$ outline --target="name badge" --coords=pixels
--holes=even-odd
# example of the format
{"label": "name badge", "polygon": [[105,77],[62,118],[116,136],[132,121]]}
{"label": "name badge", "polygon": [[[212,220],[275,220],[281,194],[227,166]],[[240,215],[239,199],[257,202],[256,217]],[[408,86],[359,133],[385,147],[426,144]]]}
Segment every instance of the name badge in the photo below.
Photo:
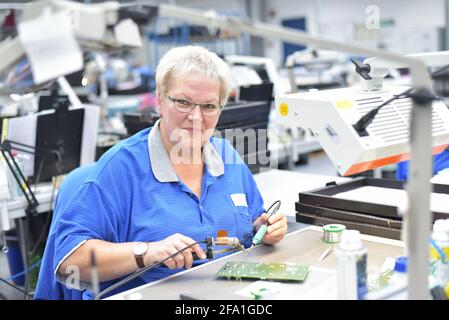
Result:
{"label": "name badge", "polygon": [[241,206],[248,207],[246,199],[246,195],[241,193],[237,194],[234,194],[230,195],[231,198],[235,206]]}

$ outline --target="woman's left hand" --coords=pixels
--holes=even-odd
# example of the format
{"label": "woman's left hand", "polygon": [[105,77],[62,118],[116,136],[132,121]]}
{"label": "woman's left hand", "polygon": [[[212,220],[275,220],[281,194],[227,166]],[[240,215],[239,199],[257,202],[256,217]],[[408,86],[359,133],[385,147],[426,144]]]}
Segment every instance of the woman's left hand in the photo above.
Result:
{"label": "woman's left hand", "polygon": [[265,213],[255,220],[254,224],[256,231],[260,228],[260,226],[264,224],[268,221],[268,228],[266,233],[263,239],[263,243],[268,245],[272,245],[282,240],[287,232],[287,218],[281,213],[278,212],[269,218],[269,214]]}

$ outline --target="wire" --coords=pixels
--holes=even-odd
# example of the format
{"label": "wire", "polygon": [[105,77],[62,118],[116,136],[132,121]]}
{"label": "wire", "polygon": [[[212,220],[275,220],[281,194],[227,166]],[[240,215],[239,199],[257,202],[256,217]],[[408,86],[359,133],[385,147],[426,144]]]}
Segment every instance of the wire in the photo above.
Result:
{"label": "wire", "polygon": [[194,246],[195,245],[202,243],[207,243],[205,242],[207,241],[203,240],[194,243],[183,248],[179,250],[175,253],[171,255],[159,262],[140,269],[123,279],[100,292],[95,298],[95,300],[99,300],[101,297],[134,279],[140,275],[146,272],[159,266],[169,259],[170,259],[184,251]]}
{"label": "wire", "polygon": [[36,193],[38,182],[39,184],[40,177],[41,175],[44,162],[43,159],[40,159],[39,163],[39,167],[35,183],[34,184],[34,192]]}
{"label": "wire", "polygon": [[405,97],[410,94],[413,89],[414,88],[411,88],[404,91],[398,95],[396,95],[392,98],[384,102],[375,108],[371,110],[359,119],[353,126],[357,131],[358,132],[364,132],[366,128],[370,125],[381,108],[393,101],[400,98]]}
{"label": "wire", "polygon": [[24,275],[29,272],[35,268],[42,263],[42,258],[40,259],[26,270],[20,272],[13,275],[6,279],[8,281],[14,280],[15,279],[19,277]]}
{"label": "wire", "polygon": [[276,201],[271,205],[267,211],[268,212],[270,211],[272,207],[276,205],[275,209],[273,210],[269,216],[269,218],[278,211],[279,207],[280,209],[281,202],[282,201],[278,200]]}
{"label": "wire", "polygon": [[30,296],[28,297],[34,298],[34,296],[26,292],[15,285],[9,282],[1,277],[0,276],[0,281],[8,285],[24,294]]}
{"label": "wire", "polygon": [[[26,220],[24,224],[22,225],[25,229],[23,233],[24,237],[23,239],[24,243],[24,252],[25,250],[24,257],[25,269],[27,270],[29,267],[30,258],[28,252],[29,254],[29,240],[30,224],[30,220],[28,217],[24,219]],[[29,273],[25,273],[24,297],[25,301],[27,299],[28,291],[30,283],[30,277]]]}
{"label": "wire", "polygon": [[[412,92],[413,88],[410,88],[397,95],[390,99],[384,102],[380,105],[367,113],[358,120],[353,126],[356,131],[360,134],[366,133],[366,128],[370,125],[381,108],[393,101],[397,99],[402,98],[413,96]],[[431,77],[449,68],[449,64],[431,73]],[[432,97],[428,97],[437,100],[441,100],[440,96],[434,96]]]}
{"label": "wire", "polygon": [[41,244],[43,240],[49,226],[51,222],[51,220],[53,213],[53,207],[54,197],[56,190],[57,182],[57,178],[53,178],[53,186],[50,201],[50,209],[47,216],[42,230],[37,240],[35,245],[31,251],[30,255],[33,256],[34,254]]}
{"label": "wire", "polygon": [[442,72],[446,70],[447,69],[449,69],[449,64],[431,73],[431,77],[432,76],[438,75],[437,74]]}

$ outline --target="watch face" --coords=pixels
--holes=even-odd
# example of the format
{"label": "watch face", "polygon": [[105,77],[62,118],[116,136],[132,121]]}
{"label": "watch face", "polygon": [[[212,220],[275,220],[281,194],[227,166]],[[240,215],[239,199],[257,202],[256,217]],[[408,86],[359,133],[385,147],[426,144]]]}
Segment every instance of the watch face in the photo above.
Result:
{"label": "watch face", "polygon": [[148,246],[146,243],[141,243],[134,247],[134,254],[137,255],[141,255],[145,254],[146,250],[147,252]]}

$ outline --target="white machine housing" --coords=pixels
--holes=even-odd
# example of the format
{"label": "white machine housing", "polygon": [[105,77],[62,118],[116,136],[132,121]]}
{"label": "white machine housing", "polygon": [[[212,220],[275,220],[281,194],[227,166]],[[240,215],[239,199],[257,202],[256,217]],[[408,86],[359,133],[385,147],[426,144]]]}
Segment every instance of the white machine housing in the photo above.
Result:
{"label": "white machine housing", "polygon": [[[409,159],[409,138],[410,112],[412,108],[412,98],[399,98],[381,108],[377,115],[367,129],[368,136],[361,137],[355,130],[353,126],[361,117],[384,102],[405,91],[408,87],[402,86],[392,86],[380,91],[367,92],[355,87],[281,95],[275,96],[276,113],[276,122],[288,126],[297,126],[305,129],[309,128],[317,137],[321,145],[341,175],[346,176]],[[434,101],[432,107],[432,149],[433,155],[442,151],[449,145],[449,108],[441,101]]]}

